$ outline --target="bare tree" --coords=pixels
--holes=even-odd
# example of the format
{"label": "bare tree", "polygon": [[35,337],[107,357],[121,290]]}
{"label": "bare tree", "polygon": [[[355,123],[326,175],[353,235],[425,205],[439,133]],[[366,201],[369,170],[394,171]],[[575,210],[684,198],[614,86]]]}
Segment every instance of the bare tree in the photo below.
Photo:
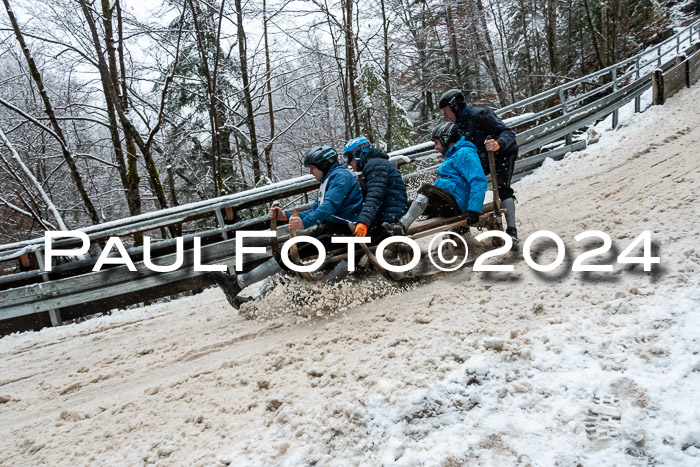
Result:
{"label": "bare tree", "polygon": [[258,148],[257,147],[257,138],[255,124],[255,118],[251,89],[251,83],[249,77],[246,36],[243,24],[243,12],[241,4],[241,0],[235,0],[236,15],[237,23],[237,33],[240,59],[241,77],[243,85],[243,90],[246,109],[246,124],[248,128],[250,141],[250,147],[253,165],[254,179],[256,183],[260,181],[261,177],[261,173]]}
{"label": "bare tree", "polygon": [[69,230],[60,213],[40,183],[23,162],[19,155],[0,127],[0,139],[10,152],[13,158],[21,169],[25,177],[37,191],[54,217],[58,225],[61,230]]}
{"label": "bare tree", "polygon": [[82,177],[75,163],[74,158],[69,149],[62,129],[58,122],[52,105],[43,83],[42,77],[30,52],[8,0],[3,0],[9,18],[12,24],[13,29],[27,62],[28,67],[33,80],[37,87],[44,105],[46,113],[50,120],[54,132],[61,143],[62,154],[65,161],[70,170],[71,176],[74,183],[83,202],[84,207],[93,223],[97,224],[101,221],[92,201],[85,188]]}

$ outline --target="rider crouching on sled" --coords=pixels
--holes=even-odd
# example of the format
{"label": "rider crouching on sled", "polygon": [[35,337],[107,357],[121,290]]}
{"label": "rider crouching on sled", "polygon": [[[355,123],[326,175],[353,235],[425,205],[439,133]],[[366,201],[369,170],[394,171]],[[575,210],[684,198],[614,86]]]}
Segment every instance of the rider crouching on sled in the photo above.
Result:
{"label": "rider crouching on sled", "polygon": [[467,212],[467,224],[472,225],[478,223],[483,204],[488,183],[481,165],[476,147],[463,137],[460,138],[456,124],[449,122],[444,122],[436,126],[432,133],[436,150],[444,156],[445,160],[438,168],[438,178],[433,185],[424,184],[418,191],[417,195],[406,214],[400,218],[398,222],[384,225],[395,235],[405,235],[410,225],[428,209],[428,217],[448,217]]}
{"label": "rider crouching on sled", "polygon": [[362,136],[349,141],[345,146],[344,153],[348,164],[356,171],[362,173],[362,191],[364,200],[361,212],[358,217],[354,235],[358,237],[370,236],[372,245],[376,245],[392,234],[383,227],[383,223],[393,223],[406,213],[408,206],[408,200],[405,185],[400,172],[389,160],[389,156],[381,149],[372,147],[371,142]]}
{"label": "rider crouching on sled", "polygon": [[[305,234],[319,240],[328,251],[333,236],[345,236],[349,235],[348,222],[355,222],[362,208],[362,196],[355,178],[345,165],[338,162],[338,155],[332,147],[327,145],[315,147],[308,151],[303,163],[321,184],[318,195],[310,209],[300,212],[298,217],[292,215],[292,211],[283,211],[277,206],[270,208],[270,216],[280,221],[288,221],[290,229],[307,229],[314,226],[318,227]],[[251,298],[238,296],[242,289],[277,273],[287,269],[281,258],[281,254],[277,253],[271,258],[248,273],[232,275],[216,271],[212,275],[217,285],[221,288],[230,304],[237,309]],[[316,248],[310,244],[303,244],[298,249],[300,257],[304,258],[316,254]],[[343,271],[334,271],[330,274],[343,275]]]}

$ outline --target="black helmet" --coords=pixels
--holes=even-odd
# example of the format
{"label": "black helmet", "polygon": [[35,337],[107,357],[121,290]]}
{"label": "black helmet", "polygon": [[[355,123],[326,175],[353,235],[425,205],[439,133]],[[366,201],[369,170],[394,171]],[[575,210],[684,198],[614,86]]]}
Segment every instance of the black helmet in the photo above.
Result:
{"label": "black helmet", "polygon": [[457,141],[459,138],[458,129],[456,124],[452,122],[444,122],[437,125],[434,129],[432,133],[432,140],[438,139],[443,147],[443,148],[447,149],[449,143]]}
{"label": "black helmet", "polygon": [[304,160],[304,166],[307,167],[313,165],[326,174],[333,164],[337,162],[338,156],[335,150],[330,145],[321,145],[311,148],[306,154]]}
{"label": "black helmet", "polygon": [[458,116],[467,103],[463,94],[460,90],[456,89],[451,89],[443,94],[440,99],[438,105],[440,109],[442,109],[449,106],[452,111]]}

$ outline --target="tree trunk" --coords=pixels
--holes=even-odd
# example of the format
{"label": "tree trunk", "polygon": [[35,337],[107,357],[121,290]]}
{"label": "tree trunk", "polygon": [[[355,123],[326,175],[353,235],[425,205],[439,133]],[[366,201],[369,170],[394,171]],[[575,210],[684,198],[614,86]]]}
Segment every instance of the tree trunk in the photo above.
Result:
{"label": "tree trunk", "polygon": [[555,87],[557,80],[558,67],[557,60],[556,33],[557,23],[557,0],[547,0],[546,5],[547,10],[546,15],[547,20],[545,25],[546,33],[547,48],[549,57],[550,72],[552,76],[551,81],[551,85]]}
{"label": "tree trunk", "polygon": [[207,87],[208,109],[211,131],[212,163],[212,176],[214,196],[219,196],[221,192],[221,184],[220,161],[221,153],[219,145],[219,132],[218,117],[215,93],[216,86],[209,67],[208,52],[202,31],[199,22],[197,9],[195,8],[193,0],[188,0],[192,15],[198,49],[199,50]]}
{"label": "tree trunk", "polygon": [[237,32],[239,49],[241,73],[246,111],[246,123],[249,131],[250,139],[250,146],[253,165],[254,179],[256,183],[260,181],[261,175],[259,156],[257,145],[257,141],[251,92],[248,71],[246,45],[246,38],[243,23],[243,18],[241,0],[235,0],[237,23]]}
{"label": "tree trunk", "polygon": [[[140,177],[138,171],[136,147],[134,140],[128,131],[124,133],[127,164],[127,175],[128,185],[127,189],[129,198],[129,202],[136,214],[141,213],[141,208],[142,204],[139,189]],[[118,52],[120,68],[122,92],[122,105],[127,116],[129,112],[128,99],[128,92],[126,78],[126,69],[124,60],[123,43],[123,25],[121,13],[120,1],[116,0],[116,4],[118,27]],[[137,243],[141,242],[135,237]]]}
{"label": "tree trunk", "polygon": [[[594,48],[597,60],[601,69],[605,67],[603,58],[601,54],[599,46],[596,37],[598,33],[594,26],[591,15],[588,0],[584,0],[584,5],[586,12],[587,21],[591,31],[590,37]],[[583,45],[582,48],[583,51]]]}
{"label": "tree trunk", "polygon": [[19,43],[29,67],[30,73],[37,87],[45,107],[45,111],[51,123],[53,129],[62,142],[62,155],[68,166],[74,183],[83,202],[83,204],[93,224],[100,224],[99,216],[86,190],[81,176],[76,165],[73,157],[67,147],[67,143],[57,119],[43,83],[43,79],[25,42],[17,21],[9,4],[8,0],[3,0],[3,2],[9,17],[16,37]]}
{"label": "tree trunk", "polygon": [[392,141],[393,110],[390,79],[390,47],[388,39],[388,34],[389,22],[386,14],[385,5],[385,0],[381,0],[382,21],[383,31],[384,59],[384,64],[383,77],[385,86],[387,117],[387,124],[385,136],[385,139],[387,147],[387,152],[391,151],[393,146]]}
{"label": "tree trunk", "polygon": [[269,143],[264,148],[267,173],[269,180],[272,181],[272,158],[271,154],[273,142],[272,141],[275,135],[275,125],[273,104],[271,84],[271,71],[267,26],[267,21],[266,0],[263,0],[263,26],[266,68],[266,79],[268,99],[268,107],[270,127]]}
{"label": "tree trunk", "polygon": [[[161,182],[159,174],[151,153],[150,144],[155,133],[152,133],[149,137],[148,142],[144,141],[137,129],[127,117],[112,83],[110,78],[109,69],[102,53],[100,42],[95,22],[90,10],[84,0],[79,0],[90,31],[98,62],[98,68],[102,81],[107,87],[106,93],[109,93],[114,105],[124,132],[129,132],[141,151],[144,159],[149,176],[149,182],[158,202],[159,208],[164,209],[168,207],[167,201],[164,188]],[[165,86],[164,93],[167,89],[168,80]]]}
{"label": "tree trunk", "polygon": [[508,93],[512,102],[516,101],[515,93],[517,89],[513,82],[513,79],[511,71],[511,65],[513,62],[513,58],[511,48],[506,46],[507,44],[507,28],[504,21],[501,7],[496,8],[494,5],[494,0],[489,0],[489,4],[499,35],[499,39],[501,46],[501,57],[504,65],[503,66],[507,80]]}
{"label": "tree trunk", "polygon": [[533,75],[532,57],[526,19],[527,9],[523,0],[519,0],[522,30],[525,50],[528,75],[528,80],[530,87],[530,95],[535,95],[537,92]]}
{"label": "tree trunk", "polygon": [[451,56],[453,64],[453,68],[457,83],[457,88],[462,89],[464,85],[461,74],[461,70],[457,45],[457,38],[453,20],[452,7],[449,3],[446,8],[446,22],[449,39]]}
{"label": "tree trunk", "polygon": [[[141,195],[139,192],[139,184],[141,180],[138,169],[138,158],[136,154],[136,144],[130,133],[124,132],[124,146],[126,149],[126,163],[129,185],[127,189],[129,193],[129,200],[138,215],[141,211]],[[119,39],[117,50],[119,53],[119,67],[121,71],[122,99],[122,105],[124,108],[124,113],[129,114],[129,102],[126,84],[126,67],[124,64],[124,32],[122,26],[122,13],[121,6],[118,0],[116,1],[117,13],[117,19]]]}
{"label": "tree trunk", "polygon": [[355,64],[355,55],[353,43],[352,16],[352,12],[353,0],[344,0],[346,12],[345,17],[345,23],[344,27],[345,33],[346,55],[346,65],[348,80],[348,85],[350,93],[350,108],[354,126],[354,130],[351,136],[358,136],[360,129],[357,97],[355,89],[355,79],[356,75]]}
{"label": "tree trunk", "polygon": [[[132,171],[135,167],[127,167],[124,156],[120,138],[118,122],[116,114],[115,105],[106,87],[110,85],[103,82],[103,89],[106,101],[109,124],[109,129],[121,180],[125,190],[125,194],[130,215],[138,215],[141,211],[141,203],[138,188],[138,180],[135,184],[130,178],[134,175]],[[109,74],[114,88],[119,90],[119,82],[117,64],[112,25],[113,8],[110,8],[110,0],[102,0],[102,14],[105,33],[105,41],[109,66]],[[122,102],[126,101],[126,90],[125,85],[122,89]],[[120,33],[119,46],[121,50],[122,45]],[[136,172],[137,180],[139,174]]]}
{"label": "tree trunk", "polygon": [[489,32],[482,0],[476,0],[478,25],[478,29],[477,38],[481,46],[482,52],[482,60],[486,68],[499,100],[500,106],[505,106],[507,101],[507,97],[504,92],[500,80],[498,67],[497,67],[492,43]]}

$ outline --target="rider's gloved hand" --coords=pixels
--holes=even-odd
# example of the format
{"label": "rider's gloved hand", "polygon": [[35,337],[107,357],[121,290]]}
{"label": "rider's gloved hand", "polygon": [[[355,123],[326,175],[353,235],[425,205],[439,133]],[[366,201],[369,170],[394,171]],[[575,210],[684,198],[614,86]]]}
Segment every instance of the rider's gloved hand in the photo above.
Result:
{"label": "rider's gloved hand", "polygon": [[367,225],[363,223],[358,223],[355,228],[354,232],[354,236],[357,237],[364,237],[367,235],[368,229]]}

